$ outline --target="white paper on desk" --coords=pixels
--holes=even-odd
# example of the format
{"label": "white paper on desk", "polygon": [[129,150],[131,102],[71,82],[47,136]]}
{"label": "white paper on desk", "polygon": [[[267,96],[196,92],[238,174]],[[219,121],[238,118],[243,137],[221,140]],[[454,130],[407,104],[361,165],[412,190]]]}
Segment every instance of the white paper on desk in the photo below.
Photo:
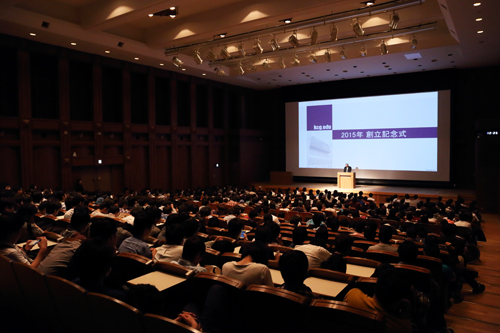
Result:
{"label": "white paper on desk", "polygon": [[371,277],[374,273],[376,268],[363,266],[348,264],[347,265],[346,273],[352,275],[362,277]]}
{"label": "white paper on desk", "polygon": [[[49,240],[47,240],[47,247],[52,247],[59,243]],[[32,251],[39,250],[39,246],[37,242],[30,251]],[[20,243],[16,244],[18,247],[23,248],[26,243],[25,241],[24,243]]]}
{"label": "white paper on desk", "polygon": [[314,293],[316,293],[332,297],[336,297],[347,285],[347,283],[338,282],[314,277],[308,277],[304,282],[304,284],[311,288]]}
{"label": "white paper on desk", "polygon": [[284,284],[284,280],[283,279],[280,271],[275,269],[270,269],[271,277],[272,275],[272,280],[275,285],[280,285]]}
{"label": "white paper on desk", "polygon": [[160,292],[176,285],[187,280],[184,278],[157,271],[155,271],[139,277],[128,281],[127,283],[134,285],[143,284],[150,284],[156,287]]}

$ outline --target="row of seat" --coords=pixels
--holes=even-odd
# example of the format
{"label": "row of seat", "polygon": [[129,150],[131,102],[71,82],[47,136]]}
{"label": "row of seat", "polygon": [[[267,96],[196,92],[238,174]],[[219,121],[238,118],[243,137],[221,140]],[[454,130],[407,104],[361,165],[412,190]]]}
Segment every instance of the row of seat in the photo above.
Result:
{"label": "row of seat", "polygon": [[137,333],[157,331],[174,332],[200,332],[167,318],[151,314],[142,315],[137,309],[121,301],[105,295],[94,293],[89,293],[79,286],[67,280],[54,276],[48,276],[33,268],[22,263],[14,263],[6,257],[0,255],[0,293],[3,302],[10,305],[24,320],[32,320],[32,325],[54,332],[98,332],[107,333],[115,331],[120,332],[133,332]]}
{"label": "row of seat", "polygon": [[[77,332],[108,332],[112,331],[125,332],[132,331],[136,333],[156,331],[174,332],[199,332],[193,329],[167,318],[151,314],[142,315],[140,311],[123,302],[108,296],[89,292],[71,282],[55,276],[48,276],[22,263],[14,263],[1,255],[0,266],[2,273],[0,280],[0,292],[2,299],[6,301],[21,313],[27,314],[38,325],[56,332],[71,330]],[[358,332],[381,332],[383,327],[383,320],[375,313],[354,308],[345,303],[322,299],[314,301],[308,306],[305,297],[283,289],[253,285],[246,288],[243,283],[224,276],[210,273],[199,273],[192,281],[198,281],[195,289],[201,297],[213,284],[221,284],[230,289],[243,291],[237,299],[239,306],[236,316],[240,316],[238,320],[242,326],[233,330],[240,332],[253,332],[257,329],[266,332],[317,332],[321,329],[345,327]]]}

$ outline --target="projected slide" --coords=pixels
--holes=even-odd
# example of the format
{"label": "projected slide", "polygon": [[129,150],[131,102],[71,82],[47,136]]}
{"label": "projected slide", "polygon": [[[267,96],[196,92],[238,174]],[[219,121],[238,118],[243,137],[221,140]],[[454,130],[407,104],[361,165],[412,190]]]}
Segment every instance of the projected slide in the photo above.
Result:
{"label": "projected slide", "polygon": [[346,162],[352,166],[358,177],[365,177],[385,179],[395,179],[434,180],[449,180],[449,91],[430,92],[353,98],[287,103],[287,170],[293,171],[295,175],[332,176],[327,170],[342,170]]}

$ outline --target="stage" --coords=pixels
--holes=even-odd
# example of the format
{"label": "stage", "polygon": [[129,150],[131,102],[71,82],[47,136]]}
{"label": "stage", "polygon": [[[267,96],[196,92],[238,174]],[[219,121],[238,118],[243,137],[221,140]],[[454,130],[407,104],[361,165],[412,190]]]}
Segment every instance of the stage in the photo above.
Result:
{"label": "stage", "polygon": [[476,200],[476,195],[474,190],[454,189],[426,188],[405,187],[391,186],[361,185],[356,185],[355,189],[339,188],[337,184],[329,183],[311,183],[295,182],[291,184],[281,184],[265,182],[251,184],[257,188],[261,186],[265,191],[290,188],[294,189],[297,187],[301,190],[305,187],[308,192],[311,188],[314,191],[318,190],[323,191],[328,190],[333,192],[335,190],[345,193],[357,193],[362,190],[367,197],[369,193],[373,193],[373,196],[376,202],[385,202],[386,198],[397,193],[399,197],[404,197],[405,193],[411,196],[417,194],[421,200],[425,200],[425,198],[430,198],[435,201],[437,197],[441,196],[444,201],[451,199],[456,200],[459,195],[464,199],[466,203],[470,203],[472,200]]}

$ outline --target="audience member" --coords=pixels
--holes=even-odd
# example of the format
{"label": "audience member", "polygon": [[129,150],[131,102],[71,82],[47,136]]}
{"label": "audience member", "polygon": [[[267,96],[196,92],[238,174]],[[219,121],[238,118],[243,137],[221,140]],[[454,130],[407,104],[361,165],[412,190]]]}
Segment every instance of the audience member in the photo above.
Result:
{"label": "audience member", "polygon": [[261,242],[254,242],[243,247],[242,248],[242,260],[237,262],[235,261],[228,262],[222,266],[222,274],[229,277],[242,281],[248,286],[252,284],[265,285],[273,287],[274,286],[269,268],[267,267],[268,259],[266,248]]}
{"label": "audience member", "polygon": [[118,250],[119,253],[127,252],[141,255],[150,259],[154,258],[156,253],[156,249],[151,250],[149,246],[144,240],[150,235],[153,221],[145,214],[141,214],[135,217],[134,223],[132,231],[132,236],[124,240],[121,244]]}

